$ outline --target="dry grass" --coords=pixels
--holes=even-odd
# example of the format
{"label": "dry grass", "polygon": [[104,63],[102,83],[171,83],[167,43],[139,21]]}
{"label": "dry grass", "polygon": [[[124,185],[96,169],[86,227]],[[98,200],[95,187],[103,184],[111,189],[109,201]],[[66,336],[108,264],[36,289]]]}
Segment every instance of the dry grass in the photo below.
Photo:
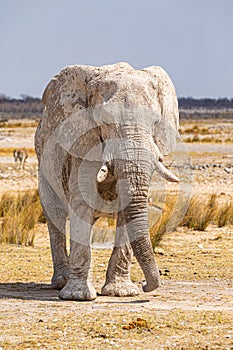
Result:
{"label": "dry grass", "polygon": [[[22,320],[13,323],[15,331],[14,337],[11,338],[8,324],[3,327],[4,332],[6,335],[5,340],[1,345],[6,349],[48,349],[113,349],[117,348],[122,349],[163,349],[167,350],[172,349],[221,349],[221,345],[224,345],[224,349],[230,349],[232,339],[224,337],[226,331],[231,335],[230,328],[232,320],[230,313],[215,311],[194,311],[170,310],[156,313],[152,310],[138,312],[134,311],[130,313],[127,309],[126,313],[120,310],[114,311],[106,309],[106,311],[97,311],[95,314],[82,312],[78,314],[68,308],[67,313],[61,316],[57,310],[53,311],[52,315],[43,315],[41,311],[38,318],[30,322],[26,327]],[[148,327],[137,327],[127,330],[125,325],[136,323],[138,318],[143,320],[147,323]],[[222,341],[219,339],[222,335]],[[145,348],[145,340],[147,344]],[[23,333],[23,336],[18,336]]]}
{"label": "dry grass", "polygon": [[10,120],[12,121],[0,121],[0,128],[27,128],[36,127],[38,126],[38,122],[36,121],[16,121]]}
{"label": "dry grass", "polygon": [[209,224],[216,224],[219,228],[233,223],[233,202],[228,200],[219,202],[216,194],[213,194],[207,197],[196,195],[191,198],[189,204],[187,212],[184,212],[185,208],[184,203],[178,201],[178,195],[171,194],[167,196],[162,213],[157,221],[150,229],[150,235],[153,247],[154,248],[159,245],[166,233],[175,231],[179,227],[185,226],[191,229],[202,231],[206,230]]}
{"label": "dry grass", "polygon": [[206,199],[201,196],[196,196],[192,197],[189,208],[184,218],[180,224],[182,226],[186,226],[195,230],[203,231],[207,228],[209,224],[216,224],[219,228],[233,223],[233,202],[228,200],[219,202],[216,194],[212,194]]}
{"label": "dry grass", "polygon": [[[10,147],[6,148],[0,148],[0,156],[12,156],[13,158],[13,151],[17,148],[15,147]],[[29,157],[34,156],[36,155],[35,150],[34,148],[22,148],[26,150],[27,150]]]}
{"label": "dry grass", "polygon": [[199,119],[197,125],[197,121],[185,120],[181,120],[181,124],[180,133],[184,142],[193,143],[197,142],[210,143],[216,144],[217,143],[232,143],[232,137],[233,127],[232,122],[227,122],[223,120],[217,120],[219,121],[208,119]]}
{"label": "dry grass", "polygon": [[219,205],[218,208],[216,218],[216,223],[218,227],[222,227],[227,225],[228,224],[233,224],[233,203],[232,201],[228,201],[222,205]]}
{"label": "dry grass", "polygon": [[[177,195],[168,195],[166,199],[165,203],[163,206],[162,213],[156,223],[150,227],[150,236],[153,248],[154,248],[159,245],[165,233],[168,232],[175,231],[179,223],[178,217],[175,217],[174,213],[177,201]],[[156,201],[154,203],[156,206]]]}
{"label": "dry grass", "polygon": [[212,143],[230,143],[233,142],[229,139],[223,139],[217,138],[210,136],[201,137],[198,135],[194,135],[190,137],[188,137],[183,139],[184,142],[191,143],[199,142]]}
{"label": "dry grass", "polygon": [[[156,194],[153,200],[149,205],[161,208],[161,215],[158,214],[154,224],[149,219],[150,235],[153,247],[154,248],[159,245],[166,233],[175,231],[178,226],[185,226],[195,230],[204,231],[210,223],[215,224],[220,227],[233,223],[233,202],[229,200],[218,202],[216,194],[213,194],[208,197],[197,195],[192,197],[188,207],[187,198],[179,198],[178,193],[170,193],[164,199],[163,195]],[[45,222],[38,194],[38,191],[32,191],[28,191],[15,194],[4,193],[0,201],[0,216],[1,220],[0,237],[0,242],[18,244],[33,245],[34,235],[31,230],[36,223]],[[116,223],[116,219],[106,218],[100,218],[96,224],[96,228],[94,237],[96,242],[102,242],[109,241],[109,239],[114,240],[114,235]]]}
{"label": "dry grass", "polygon": [[217,200],[217,196],[216,194],[212,194],[207,200],[200,196],[193,196],[191,199],[189,207],[187,212],[181,223],[182,226],[186,226],[195,230],[204,231],[210,223],[215,221],[216,217],[217,203],[216,198]]}
{"label": "dry grass", "polygon": [[176,231],[176,230],[183,218],[186,214],[190,201],[189,195],[185,193],[181,192],[168,192],[165,196],[164,193],[155,193],[153,202],[150,204],[153,206],[162,208],[162,212],[155,223],[151,226],[149,224],[150,230],[150,235],[152,243],[153,248],[159,245],[165,234],[167,233]]}
{"label": "dry grass", "polygon": [[33,245],[34,241],[35,233],[31,231],[37,223],[41,220],[43,216],[38,194],[38,191],[27,191],[25,192],[20,192],[16,194],[3,194],[3,195],[0,201],[0,215],[1,219],[0,236],[0,243],[6,243],[24,245]]}
{"label": "dry grass", "polygon": [[189,133],[187,134],[193,133],[198,134],[196,133],[201,134],[208,134],[209,132],[209,128],[207,127],[200,127],[199,125],[195,124],[193,125],[192,125],[186,128],[182,128],[181,131],[182,134]]}
{"label": "dry grass", "polygon": [[[215,228],[215,235],[210,229],[204,234],[184,229],[177,233],[165,235],[160,253],[155,256],[161,271],[169,270],[168,275],[163,274],[162,279],[166,281],[164,286],[152,293],[130,298],[115,298],[98,296],[96,301],[86,302],[58,301],[57,293],[43,283],[49,283],[52,273],[52,267],[47,230],[45,226],[41,224],[36,227],[37,233],[34,247],[0,245],[1,299],[1,307],[0,322],[1,326],[0,347],[7,349],[117,349],[182,349],[186,350],[195,349],[232,349],[232,330],[233,314],[229,309],[231,294],[227,294],[223,283],[221,296],[214,287],[215,283],[232,279],[232,251],[228,248],[232,246],[232,236],[220,228]],[[93,251],[93,262],[95,285],[98,292],[104,283],[108,260],[111,252],[105,249]],[[142,280],[142,274],[134,258],[132,266],[133,280],[137,283]],[[148,327],[124,327],[136,323],[139,318],[145,320]],[[219,303],[224,304],[223,310],[219,309]],[[222,237],[216,241],[213,237],[217,235]],[[194,288],[189,287],[194,281]],[[207,289],[213,284],[212,290]]]}

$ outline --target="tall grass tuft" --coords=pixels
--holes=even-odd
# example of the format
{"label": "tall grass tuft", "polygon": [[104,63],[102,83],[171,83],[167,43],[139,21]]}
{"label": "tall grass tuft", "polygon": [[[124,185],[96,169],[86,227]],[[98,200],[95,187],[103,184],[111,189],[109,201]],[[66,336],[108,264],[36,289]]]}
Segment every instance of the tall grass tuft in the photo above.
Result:
{"label": "tall grass tuft", "polygon": [[168,210],[164,210],[162,214],[158,220],[150,229],[150,236],[153,249],[157,246],[159,245],[159,244],[162,240],[164,236],[167,231],[167,223],[171,214],[172,210],[171,208],[166,209]]}
{"label": "tall grass tuft", "polygon": [[0,243],[6,243],[24,245],[29,245],[33,246],[35,234],[32,230],[37,222],[43,221],[43,216],[38,194],[38,191],[26,191],[24,192],[19,192],[15,194],[6,193],[2,195],[0,202]]}
{"label": "tall grass tuft", "polygon": [[233,201],[217,201],[217,194],[212,194],[207,197],[200,195],[194,195],[189,201],[188,198],[182,197],[178,199],[178,194],[170,194],[162,197],[156,196],[152,205],[156,205],[156,203],[165,202],[165,204],[162,210],[162,214],[158,215],[158,220],[154,225],[150,227],[150,235],[153,248],[159,245],[165,234],[176,230],[177,226],[185,226],[191,229],[202,231],[206,229],[209,224],[216,224],[219,228],[229,224],[233,224]]}
{"label": "tall grass tuft", "polygon": [[209,200],[206,200],[202,197],[197,195],[192,197],[190,203],[188,210],[181,223],[182,226],[186,226],[195,230],[204,231],[211,222],[215,222],[217,209],[217,204],[216,202],[217,196],[216,194],[212,194],[208,199]]}
{"label": "tall grass tuft", "polygon": [[217,213],[216,219],[216,223],[218,227],[222,227],[228,224],[232,224],[233,222],[233,202],[231,201],[229,201],[223,204],[224,205],[219,206]]}
{"label": "tall grass tuft", "polygon": [[[157,208],[161,207],[160,213],[156,214],[156,221],[153,225],[153,218],[150,229],[150,235],[153,247],[154,248],[158,245],[164,237],[165,233],[175,231],[178,226],[184,226],[196,230],[204,231],[210,223],[214,223],[221,227],[229,224],[233,224],[233,201],[228,201],[217,204],[217,197],[214,193],[206,199],[204,196],[197,195],[192,197],[188,205],[187,198],[181,197],[180,198],[178,193],[165,195],[156,194],[153,202],[149,204]],[[33,229],[37,223],[44,223],[45,221],[39,198],[38,191],[26,191],[14,194],[10,193],[4,193],[0,199],[0,243],[6,243],[24,245],[29,245],[33,246],[34,242],[35,233]],[[115,219],[105,219],[105,221],[100,219],[97,227],[115,230]]]}
{"label": "tall grass tuft", "polygon": [[[176,193],[175,195],[171,194],[166,197],[165,205],[163,206],[162,213],[159,217],[155,224],[150,227],[149,231],[153,249],[157,246],[159,245],[165,234],[165,233],[175,231],[180,221],[182,213],[183,208],[183,204],[179,202],[178,201],[178,196]],[[177,203],[179,203],[179,207],[177,207]]]}

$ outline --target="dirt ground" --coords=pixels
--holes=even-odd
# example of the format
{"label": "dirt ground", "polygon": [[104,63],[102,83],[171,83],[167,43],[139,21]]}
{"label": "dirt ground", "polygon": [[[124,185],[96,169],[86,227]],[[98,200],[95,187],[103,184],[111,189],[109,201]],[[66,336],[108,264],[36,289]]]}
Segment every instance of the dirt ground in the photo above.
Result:
{"label": "dirt ground", "polygon": [[[210,225],[205,232],[192,231],[185,228],[178,228],[176,232],[167,234],[156,251],[156,259],[160,269],[162,286],[152,293],[143,293],[136,297],[120,298],[106,297],[99,295],[95,301],[87,302],[62,301],[58,297],[58,292],[51,289],[49,284],[52,272],[52,268],[48,234],[45,224],[39,224],[36,228],[35,247],[29,247],[0,244],[0,349],[154,349],[233,349],[233,226],[219,228]],[[186,143],[192,166],[192,193],[214,193],[225,198],[232,199],[233,176],[232,172],[233,158],[233,143],[222,144],[216,143]],[[18,168],[15,164],[8,148],[19,146],[33,148],[33,128],[19,128],[14,131],[5,129],[0,131],[0,192],[37,188],[37,165],[35,155],[29,158],[24,170]],[[94,284],[99,294],[103,284],[109,257],[112,252],[108,249],[95,249],[93,251],[93,262]],[[131,278],[139,286],[144,277],[135,259],[132,265]],[[169,185],[165,189],[169,191],[177,190],[177,185]],[[198,166],[209,164],[205,169],[199,169]]]}
{"label": "dirt ground", "polygon": [[[3,349],[129,349],[233,349],[233,333],[232,329],[233,319],[233,227],[221,228],[211,227],[205,232],[198,233],[190,230],[180,229],[175,233],[167,235],[156,252],[156,259],[160,269],[162,285],[156,291],[134,297],[122,298],[98,296],[96,300],[91,302],[83,302],[61,301],[58,297],[58,292],[51,289],[49,284],[52,270],[48,236],[45,225],[39,224],[34,247],[0,246],[1,264],[0,303],[1,307],[0,322],[1,326],[0,343]],[[103,284],[111,250],[107,249],[93,249],[94,284],[99,294]],[[132,280],[140,286],[143,276],[138,265],[134,259],[131,272]],[[139,324],[138,319],[144,320],[144,327]]]}

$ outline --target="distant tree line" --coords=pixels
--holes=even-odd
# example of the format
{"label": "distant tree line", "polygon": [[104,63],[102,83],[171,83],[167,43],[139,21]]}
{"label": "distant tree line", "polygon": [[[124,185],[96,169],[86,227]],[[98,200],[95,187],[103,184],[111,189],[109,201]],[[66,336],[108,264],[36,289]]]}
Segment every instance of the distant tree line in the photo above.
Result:
{"label": "distant tree line", "polygon": [[[12,98],[2,94],[0,94],[0,113],[20,114],[21,116],[26,115],[40,115],[43,111],[43,105],[40,98],[37,98],[26,95],[21,95],[21,99]],[[207,109],[233,109],[233,99],[223,98],[214,99],[212,98],[204,98],[198,99],[190,97],[182,97],[178,99],[179,101],[179,107],[183,109],[198,109],[202,108]]]}
{"label": "distant tree line", "polygon": [[220,98],[216,99],[212,98],[203,98],[197,99],[190,97],[182,97],[178,99],[179,101],[179,107],[185,109],[196,109],[200,108],[209,109],[233,109],[233,98],[230,99],[226,98]]}
{"label": "distant tree line", "polygon": [[40,98],[31,97],[26,95],[21,95],[21,98],[19,99],[9,97],[2,94],[1,96],[0,94],[0,113],[24,114],[24,113],[28,114],[28,113],[37,115],[42,113],[43,109],[43,105]]}

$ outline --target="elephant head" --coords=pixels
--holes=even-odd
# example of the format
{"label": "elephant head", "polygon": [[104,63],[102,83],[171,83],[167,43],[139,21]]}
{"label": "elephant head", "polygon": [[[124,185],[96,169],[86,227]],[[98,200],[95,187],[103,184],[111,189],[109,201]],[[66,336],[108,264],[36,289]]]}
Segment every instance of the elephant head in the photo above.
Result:
{"label": "elephant head", "polygon": [[147,282],[144,287],[144,291],[150,291],[156,288],[159,280],[148,230],[148,215],[147,200],[149,185],[153,172],[156,171],[168,181],[179,182],[178,178],[162,164],[163,156],[174,150],[178,133],[179,119],[177,98],[173,84],[164,70],[159,67],[150,67],[138,72],[127,66],[116,71],[119,77],[115,79],[116,72],[109,72],[105,84],[109,87],[113,82],[112,94],[108,93],[108,98],[101,94],[104,86],[92,81],[92,89],[96,91],[102,103],[101,107],[93,117],[95,121],[99,126],[101,135],[104,145],[104,149],[102,157],[103,163],[97,175],[97,180],[100,184],[105,181],[109,172],[119,181],[123,180],[123,186],[118,186],[118,193],[120,197],[122,208],[118,213],[118,225],[125,225],[135,255],[145,275]]}

